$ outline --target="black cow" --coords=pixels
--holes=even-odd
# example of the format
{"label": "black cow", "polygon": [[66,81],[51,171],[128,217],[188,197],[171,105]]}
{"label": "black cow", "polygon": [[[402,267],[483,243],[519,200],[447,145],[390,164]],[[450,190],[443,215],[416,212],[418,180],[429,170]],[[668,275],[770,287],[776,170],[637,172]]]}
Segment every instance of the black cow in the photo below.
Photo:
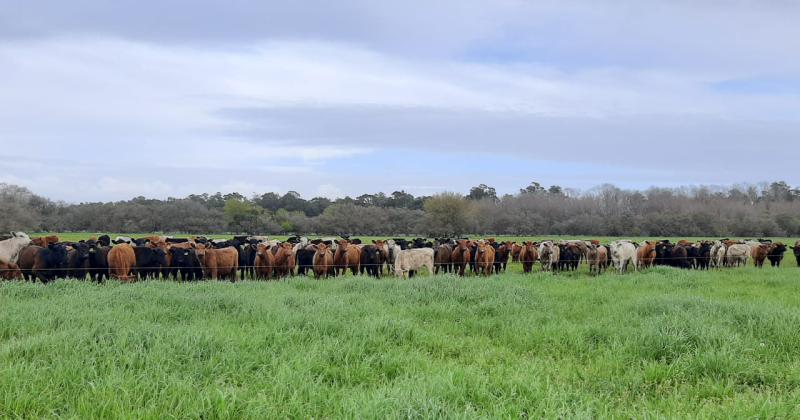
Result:
{"label": "black cow", "polygon": [[177,281],[179,271],[181,281],[190,281],[201,280],[203,277],[203,272],[202,267],[194,249],[187,249],[171,248],[170,253],[172,261],[173,275]]}
{"label": "black cow", "polygon": [[577,270],[580,260],[581,254],[579,248],[567,244],[565,245],[558,245],[560,251],[559,256],[558,268],[562,271],[572,271]]}
{"label": "black cow", "polygon": [[656,252],[655,265],[671,265],[670,254],[671,254],[673,245],[671,244],[669,240],[662,240],[656,244],[655,250]]}
{"label": "black cow", "polygon": [[172,244],[185,243],[189,241],[189,239],[187,238],[175,238],[170,237],[166,238],[166,240],[167,243]]}
{"label": "black cow", "polygon": [[710,253],[712,245],[709,241],[703,241],[697,249],[696,265],[697,269],[704,270],[709,270],[711,257]]}
{"label": "black cow", "polygon": [[691,263],[688,257],[688,251],[687,247],[677,245],[672,247],[670,255],[671,265],[684,269],[691,269]]}
{"label": "black cow", "polygon": [[775,243],[770,247],[769,252],[767,256],[770,262],[772,267],[780,267],[784,254],[788,250],[785,244],[779,243]]}
{"label": "black cow", "polygon": [[91,267],[89,259],[90,257],[90,250],[91,248],[89,244],[84,242],[77,243],[70,243],[72,250],[68,251],[66,271],[67,276],[82,280],[85,280],[87,272]]}
{"label": "black cow", "polygon": [[157,248],[151,248],[147,246],[133,246],[136,258],[136,265],[134,268],[134,273],[138,275],[140,279],[157,278],[162,268],[167,266],[166,255],[163,249]]}
{"label": "black cow", "polygon": [[45,284],[57,278],[62,277],[67,263],[67,250],[64,244],[57,243],[51,244],[44,248],[36,246],[28,247],[34,249],[34,254],[31,262],[24,261],[20,257],[19,265],[26,279],[34,281],[38,279]]}
{"label": "black cow", "polygon": [[360,274],[363,275],[365,271],[368,275],[376,278],[380,278],[380,268],[382,264],[381,252],[375,245],[367,245],[362,247],[360,257]]}
{"label": "black cow", "polygon": [[302,248],[295,253],[297,269],[298,275],[306,275],[307,271],[313,273],[313,261],[314,255],[316,251]]}
{"label": "black cow", "polygon": [[98,243],[103,246],[107,246],[106,247],[111,245],[111,240],[109,236],[104,234],[105,235],[101,235],[97,240],[97,244]]}
{"label": "black cow", "polygon": [[249,240],[236,249],[239,251],[239,262],[240,278],[255,278],[255,271],[254,267],[257,250],[258,242],[257,240]]}
{"label": "black cow", "polygon": [[90,278],[95,282],[101,282],[109,277],[108,254],[111,249],[111,246],[103,245],[98,239],[98,243],[89,243],[89,256]]}

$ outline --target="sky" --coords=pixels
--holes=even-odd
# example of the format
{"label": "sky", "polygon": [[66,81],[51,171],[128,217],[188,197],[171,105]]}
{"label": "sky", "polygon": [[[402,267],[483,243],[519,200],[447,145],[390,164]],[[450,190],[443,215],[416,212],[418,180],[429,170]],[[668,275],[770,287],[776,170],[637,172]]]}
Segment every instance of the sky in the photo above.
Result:
{"label": "sky", "polygon": [[625,188],[689,185],[725,185],[781,180],[800,185],[797,167],[800,137],[800,2],[785,0],[591,0],[294,1],[122,0],[0,1],[0,182],[22,185],[41,195],[69,202],[121,200],[139,196],[161,198],[208,192],[256,193],[297,191],[305,198],[406,190],[419,196],[445,191],[467,192],[471,186],[486,182],[501,193],[512,193],[534,181],[581,190],[609,182]]}

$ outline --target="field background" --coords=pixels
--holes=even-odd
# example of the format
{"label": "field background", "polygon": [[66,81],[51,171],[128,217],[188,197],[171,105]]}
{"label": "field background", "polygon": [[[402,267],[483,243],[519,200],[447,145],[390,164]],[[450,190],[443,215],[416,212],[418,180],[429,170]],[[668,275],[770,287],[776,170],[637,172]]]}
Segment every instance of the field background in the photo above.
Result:
{"label": "field background", "polygon": [[511,264],[508,274],[487,278],[439,276],[406,280],[347,277],[321,281],[299,278],[283,281],[203,282],[184,284],[168,281],[148,281],[124,285],[112,280],[101,286],[73,280],[44,285],[8,281],[0,286],[0,417],[143,417],[160,418],[371,417],[600,417],[764,417],[793,418],[800,410],[800,270],[789,252],[781,269],[747,267],[703,272],[660,267],[637,273],[591,277],[583,273],[520,275],[520,264]]}

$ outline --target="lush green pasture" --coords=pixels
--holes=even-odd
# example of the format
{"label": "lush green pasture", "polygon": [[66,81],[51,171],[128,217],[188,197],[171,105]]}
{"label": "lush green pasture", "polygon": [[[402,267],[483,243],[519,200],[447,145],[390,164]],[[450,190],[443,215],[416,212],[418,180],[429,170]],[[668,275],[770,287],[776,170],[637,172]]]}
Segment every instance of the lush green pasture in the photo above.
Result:
{"label": "lush green pasture", "polygon": [[800,269],[758,270],[750,268],[707,272],[657,268],[645,273],[591,277],[585,275],[509,274],[486,279],[439,276],[406,280],[347,277],[324,281],[300,279],[278,282],[203,282],[194,284],[154,281],[131,284],[60,281],[47,286],[6,281],[0,288],[0,417],[147,417],[151,418],[396,417],[796,417],[800,408]]}

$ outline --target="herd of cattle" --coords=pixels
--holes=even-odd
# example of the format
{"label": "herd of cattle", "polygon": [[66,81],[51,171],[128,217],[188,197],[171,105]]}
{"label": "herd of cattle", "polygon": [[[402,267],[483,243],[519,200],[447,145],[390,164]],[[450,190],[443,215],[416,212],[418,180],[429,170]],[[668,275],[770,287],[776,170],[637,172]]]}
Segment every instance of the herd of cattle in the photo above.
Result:
{"label": "herd of cattle", "polygon": [[584,260],[592,274],[600,274],[611,267],[621,273],[662,264],[687,269],[702,269],[745,266],[751,259],[756,267],[762,267],[767,259],[775,267],[779,267],[784,255],[791,248],[800,267],[800,240],[793,246],[767,240],[736,241],[727,239],[696,242],[645,241],[641,243],[624,240],[603,244],[595,240],[550,241],[534,242],[497,241],[492,238],[478,240],[441,238],[429,240],[423,238],[375,240],[364,244],[360,239],[292,237],[285,241],[272,240],[263,236],[238,236],[225,240],[201,237],[183,238],[152,236],[141,238],[118,237],[113,240],[107,235],[76,242],[62,242],[55,236],[32,238],[20,231],[0,239],[0,278],[36,280],[46,283],[55,279],[68,277],[103,282],[107,277],[127,281],[159,277],[192,281],[204,279],[226,279],[234,282],[237,278],[270,279],[312,274],[317,278],[337,276],[347,272],[378,277],[386,273],[406,278],[424,267],[432,274],[451,273],[463,276],[468,272],[485,276],[505,272],[509,261],[521,263],[524,273],[532,272],[536,263],[541,264],[541,271],[575,271]]}

